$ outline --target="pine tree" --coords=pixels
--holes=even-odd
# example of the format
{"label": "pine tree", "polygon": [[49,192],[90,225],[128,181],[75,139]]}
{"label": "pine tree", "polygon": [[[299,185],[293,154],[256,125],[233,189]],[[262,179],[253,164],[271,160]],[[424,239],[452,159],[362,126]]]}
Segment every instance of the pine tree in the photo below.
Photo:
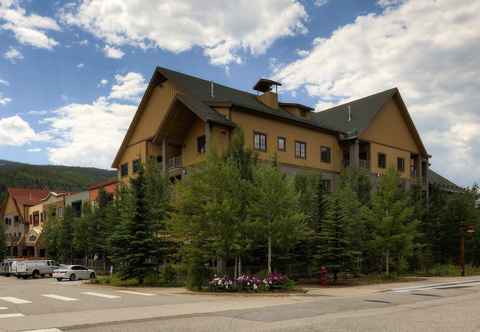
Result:
{"label": "pine tree", "polygon": [[385,175],[381,178],[378,189],[373,195],[370,209],[365,207],[363,214],[369,230],[370,237],[368,244],[371,258],[380,255],[384,263],[386,275],[390,275],[392,263],[398,273],[405,268],[406,260],[413,254],[414,242],[418,235],[417,229],[419,222],[415,219],[414,210],[410,203],[408,196],[400,186],[399,177],[395,170],[389,169]]}
{"label": "pine tree", "polygon": [[7,255],[6,236],[6,234],[4,228],[4,223],[0,222],[0,261],[4,259]]}
{"label": "pine tree", "polygon": [[61,254],[62,252],[60,239],[61,235],[61,222],[54,213],[54,209],[50,208],[47,212],[47,221],[44,223],[42,240],[45,246],[46,250],[47,256],[51,259],[58,261],[62,258]]}
{"label": "pine tree", "polygon": [[361,252],[361,241],[363,229],[360,219],[358,215],[361,205],[356,194],[350,186],[348,182],[344,182],[340,186],[334,193],[330,194],[326,200],[326,211],[318,235],[316,261],[317,267],[324,266],[328,268],[334,275],[334,281],[337,281],[338,272],[357,272],[359,269],[359,260]]}
{"label": "pine tree", "polygon": [[74,213],[71,207],[65,207],[63,218],[58,218],[60,226],[60,232],[59,236],[60,246],[60,256],[62,261],[72,263],[74,254],[74,246],[73,237],[74,231],[73,227],[74,223]]}
{"label": "pine tree", "polygon": [[131,219],[122,220],[125,233],[121,234],[126,236],[126,242],[122,243],[126,247],[125,256],[121,258],[120,271],[121,276],[126,279],[131,278],[136,278],[142,285],[146,276],[154,272],[155,264],[154,265],[156,250],[156,237],[154,223],[149,219],[148,206],[148,202],[145,173],[144,168],[140,167],[137,176],[131,179],[130,183],[132,195],[132,212]]}

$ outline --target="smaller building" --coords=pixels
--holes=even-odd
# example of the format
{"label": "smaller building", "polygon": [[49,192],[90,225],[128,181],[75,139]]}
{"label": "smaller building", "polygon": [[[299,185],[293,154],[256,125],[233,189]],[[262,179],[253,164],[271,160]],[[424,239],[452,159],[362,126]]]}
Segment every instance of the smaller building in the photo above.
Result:
{"label": "smaller building", "polygon": [[89,203],[89,195],[90,195],[89,191],[83,191],[76,193],[72,194],[65,197],[65,206],[67,207],[71,207],[74,215],[76,217],[81,217],[83,212],[84,207]]}
{"label": "smaller building", "polygon": [[100,190],[105,190],[113,198],[116,193],[118,186],[118,180],[115,178],[93,184],[92,185],[88,187],[89,197],[89,201],[91,202],[92,206],[95,206],[95,202],[97,201],[99,194]]}

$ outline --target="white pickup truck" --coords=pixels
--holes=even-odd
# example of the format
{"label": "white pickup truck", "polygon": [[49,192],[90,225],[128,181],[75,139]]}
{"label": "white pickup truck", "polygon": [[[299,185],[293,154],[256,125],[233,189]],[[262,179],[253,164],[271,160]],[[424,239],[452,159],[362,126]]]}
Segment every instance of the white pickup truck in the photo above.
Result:
{"label": "white pickup truck", "polygon": [[59,268],[59,265],[55,261],[51,260],[27,260],[23,261],[16,261],[16,271],[14,271],[17,278],[22,278],[26,279],[29,277],[37,278],[41,276],[42,278],[46,275],[52,276],[54,270]]}

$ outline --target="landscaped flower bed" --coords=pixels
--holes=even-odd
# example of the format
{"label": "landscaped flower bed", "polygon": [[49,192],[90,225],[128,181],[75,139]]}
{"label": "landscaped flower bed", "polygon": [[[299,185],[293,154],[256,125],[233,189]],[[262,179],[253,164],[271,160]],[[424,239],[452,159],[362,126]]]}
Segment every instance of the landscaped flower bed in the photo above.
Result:
{"label": "landscaped flower bed", "polygon": [[260,278],[253,275],[243,274],[235,279],[226,276],[222,277],[215,277],[209,281],[209,290],[216,292],[259,292],[281,290],[286,290],[294,288],[295,283],[286,276],[280,273],[273,272],[264,278]]}

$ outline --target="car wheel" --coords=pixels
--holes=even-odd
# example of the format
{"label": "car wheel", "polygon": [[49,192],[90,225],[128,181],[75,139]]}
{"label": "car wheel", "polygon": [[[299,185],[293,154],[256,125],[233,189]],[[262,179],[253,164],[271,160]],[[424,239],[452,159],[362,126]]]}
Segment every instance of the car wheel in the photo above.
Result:
{"label": "car wheel", "polygon": [[58,282],[61,282],[62,280],[62,278],[56,278]]}
{"label": "car wheel", "polygon": [[94,274],[93,271],[90,275],[90,279],[92,279],[92,280],[96,278],[95,272]]}
{"label": "car wheel", "polygon": [[69,281],[75,281],[77,278],[75,274],[71,274],[69,279],[71,280]]}
{"label": "car wheel", "polygon": [[36,277],[37,279],[40,275],[38,270],[34,270],[32,274],[32,278],[36,279]]}

